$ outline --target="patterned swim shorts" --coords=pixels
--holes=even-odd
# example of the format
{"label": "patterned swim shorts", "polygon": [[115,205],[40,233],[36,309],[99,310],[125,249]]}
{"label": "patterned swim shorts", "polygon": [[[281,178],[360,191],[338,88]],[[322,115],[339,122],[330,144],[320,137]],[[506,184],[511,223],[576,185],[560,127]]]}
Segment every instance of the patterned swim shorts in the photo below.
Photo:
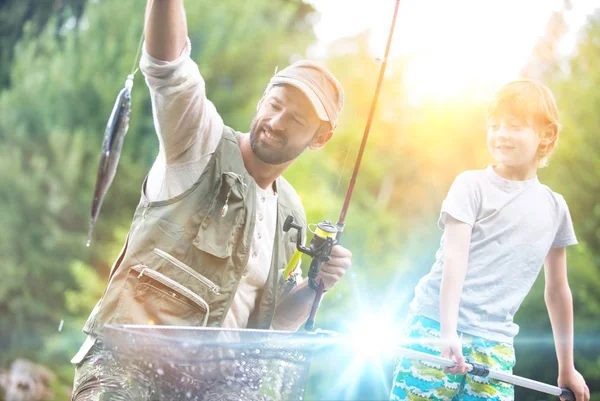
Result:
{"label": "patterned swim shorts", "polygon": [[[514,397],[514,389],[512,385],[494,379],[469,375],[454,375],[444,373],[441,366],[417,360],[411,360],[400,357],[396,362],[394,372],[394,380],[390,396],[391,401],[401,400],[424,401],[432,400],[465,401],[512,401]],[[462,351],[466,361],[483,364],[496,371],[511,373],[515,363],[514,347],[510,344],[497,342],[474,336],[462,334]],[[404,334],[411,340],[426,340],[422,343],[407,344],[406,348],[434,355],[440,355],[440,349],[438,345],[426,341],[440,339],[440,326],[438,322],[419,315],[408,318]]]}

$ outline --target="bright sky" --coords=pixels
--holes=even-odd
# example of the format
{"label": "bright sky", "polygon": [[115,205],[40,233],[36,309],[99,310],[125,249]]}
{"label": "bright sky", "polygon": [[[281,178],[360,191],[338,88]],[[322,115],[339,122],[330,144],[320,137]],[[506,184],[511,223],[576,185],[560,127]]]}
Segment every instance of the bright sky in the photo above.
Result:
{"label": "bright sky", "polygon": [[[433,97],[450,98],[457,96],[468,88],[477,88],[478,94],[486,97],[500,85],[518,76],[519,71],[527,61],[536,42],[544,33],[552,11],[562,9],[563,0],[400,0],[400,8],[391,51],[392,55],[407,55],[412,58],[402,82],[413,98]],[[341,37],[354,35],[367,29],[373,30],[372,49],[375,58],[383,56],[396,0],[309,0],[323,16],[315,28],[319,44],[314,50],[315,57],[322,54],[327,44]],[[561,44],[562,53],[569,53],[574,47],[576,34],[588,15],[600,5],[599,0],[572,0],[572,9],[565,15],[570,32]]]}

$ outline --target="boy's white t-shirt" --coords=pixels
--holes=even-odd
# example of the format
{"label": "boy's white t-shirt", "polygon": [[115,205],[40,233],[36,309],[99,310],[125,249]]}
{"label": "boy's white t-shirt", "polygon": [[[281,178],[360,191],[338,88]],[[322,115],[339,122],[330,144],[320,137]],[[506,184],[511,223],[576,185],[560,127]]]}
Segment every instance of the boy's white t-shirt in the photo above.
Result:
{"label": "boy's white t-shirt", "polygon": [[[468,266],[459,306],[458,331],[496,341],[511,343],[520,329],[513,321],[514,316],[536,279],[550,249],[577,244],[569,209],[563,197],[539,182],[538,178],[522,181],[507,180],[497,174],[492,165],[486,169],[463,172],[455,179],[442,206],[438,225],[443,231],[447,215],[473,226],[468,261]],[[439,298],[444,259],[443,235],[435,260],[429,273],[420,280],[415,289],[415,296],[410,305],[411,313],[422,315],[440,322]]]}

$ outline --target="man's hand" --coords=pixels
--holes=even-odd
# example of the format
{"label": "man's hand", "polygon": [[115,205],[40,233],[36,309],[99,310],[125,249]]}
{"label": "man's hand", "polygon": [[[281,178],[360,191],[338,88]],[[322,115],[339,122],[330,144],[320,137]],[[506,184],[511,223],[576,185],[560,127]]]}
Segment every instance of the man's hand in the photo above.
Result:
{"label": "man's hand", "polygon": [[566,387],[570,389],[575,395],[577,401],[590,401],[590,391],[583,377],[574,367],[565,372],[560,372],[558,379],[558,385],[561,387]]}
{"label": "man's hand", "polygon": [[335,285],[351,266],[351,252],[345,248],[339,245],[334,245],[332,249],[331,254],[327,262],[322,263],[319,273],[317,277],[323,280],[324,288],[326,291]]}
{"label": "man's hand", "polygon": [[[297,285],[293,290],[282,299],[275,312],[272,327],[277,330],[283,330],[296,331],[306,319],[315,298],[315,293],[308,284],[308,279],[304,279],[301,283]],[[339,245],[335,245],[332,249],[329,261],[321,264],[320,272],[317,276],[317,282],[322,278],[325,290],[332,288],[346,272],[351,266],[351,252]]]}
{"label": "man's hand", "polygon": [[444,372],[456,375],[457,374],[467,374],[467,368],[464,357],[462,353],[462,342],[456,331],[452,331],[451,333],[442,333],[440,340],[441,340],[441,356],[447,358],[453,359],[456,363],[455,367],[449,368],[445,367]]}

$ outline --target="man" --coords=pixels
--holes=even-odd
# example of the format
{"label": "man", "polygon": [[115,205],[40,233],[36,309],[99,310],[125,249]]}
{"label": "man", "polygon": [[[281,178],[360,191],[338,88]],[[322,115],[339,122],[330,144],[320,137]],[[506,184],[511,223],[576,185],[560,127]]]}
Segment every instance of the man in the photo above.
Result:
{"label": "man", "polygon": [[[306,148],[319,149],[330,140],[343,105],[343,90],[336,78],[320,65],[307,61],[298,62],[277,73],[270,81],[258,106],[248,134],[240,134],[225,125],[211,102],[206,99],[204,83],[197,66],[191,59],[183,0],[148,0],[145,31],[146,42],[140,65],[151,93],[155,126],[160,144],[159,154],[142,188],[142,195],[125,245],[111,271],[108,287],[83,328],[89,337],[72,362],[77,364],[73,400],[97,400],[99,387],[104,386],[144,399],[130,382],[111,369],[102,369],[103,346],[97,339],[105,324],[147,324],[296,330],[307,317],[314,295],[306,280],[301,280],[299,267],[288,281],[283,279],[282,272],[295,249],[296,233],[282,231],[284,219],[290,214],[302,226],[306,225],[305,214],[296,192],[280,175]],[[351,253],[340,246],[334,246],[329,261],[321,266],[319,276],[328,290],[342,277],[351,264]]]}

